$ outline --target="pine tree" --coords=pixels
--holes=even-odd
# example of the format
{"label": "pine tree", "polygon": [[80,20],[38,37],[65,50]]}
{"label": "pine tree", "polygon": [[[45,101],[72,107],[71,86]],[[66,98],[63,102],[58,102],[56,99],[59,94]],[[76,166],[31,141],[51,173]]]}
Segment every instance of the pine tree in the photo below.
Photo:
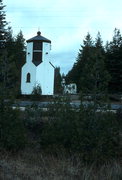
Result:
{"label": "pine tree", "polygon": [[81,45],[81,49],[79,49],[79,51],[76,61],[73,66],[73,67],[68,73],[66,76],[66,81],[68,82],[72,82],[77,84],[78,91],[82,90],[81,89],[81,86],[80,81],[81,75],[84,67],[84,63],[85,65],[86,61],[89,61],[93,47],[93,43],[92,38],[90,34],[91,33],[87,33],[87,34],[84,41],[83,40],[83,45]]}
{"label": "pine tree", "polygon": [[3,52],[4,47],[5,48],[6,33],[6,29],[5,28],[7,24],[6,19],[6,15],[4,11],[5,5],[4,6],[2,0],[0,0],[0,54],[4,53]]}
{"label": "pine tree", "polygon": [[24,65],[25,61],[25,48],[26,50],[25,44],[25,40],[22,32],[20,29],[20,31],[17,35],[15,39],[15,50],[14,54],[15,52],[16,65],[20,73],[22,65]]}
{"label": "pine tree", "polygon": [[57,94],[62,94],[62,90],[63,92],[61,84],[62,78],[60,72],[60,67],[56,67],[55,70],[54,83],[54,93]]}
{"label": "pine tree", "polygon": [[105,64],[105,54],[104,49],[102,44],[102,40],[99,32],[94,43],[88,51],[88,46],[85,46],[90,43],[84,43],[83,51],[82,52],[84,60],[83,69],[82,67],[82,72],[80,80],[81,88],[82,93],[92,96],[93,101],[98,105],[102,102],[102,99],[105,100],[103,97],[105,97],[107,93],[108,83],[110,77],[106,69]]}
{"label": "pine tree", "polygon": [[7,24],[6,19],[6,15],[4,11],[5,6],[3,5],[2,0],[0,0],[0,42],[3,42],[1,43],[0,56],[0,93],[2,99],[8,98],[11,93],[15,88],[14,84],[16,83],[14,82],[18,82],[16,78],[16,69],[15,64],[13,60],[14,54],[14,38],[12,36],[12,29],[10,27],[6,28]]}
{"label": "pine tree", "polygon": [[106,65],[107,63],[107,68],[111,76],[111,79],[109,85],[109,92],[112,93],[121,93],[122,91],[122,37],[120,31],[121,30],[115,29],[114,32],[113,40],[109,43],[107,43],[106,48],[106,56],[107,60]]}
{"label": "pine tree", "polygon": [[8,27],[7,31],[6,40],[6,48],[8,53],[8,57],[14,57],[15,49],[15,40],[13,36],[13,32],[11,27]]}
{"label": "pine tree", "polygon": [[93,52],[93,57],[92,55],[90,61],[87,62],[84,66],[84,67],[80,81],[81,85],[81,90],[84,94],[89,95],[91,95],[94,102],[98,102],[97,100],[102,97],[106,95],[107,91],[107,88],[109,79],[109,75],[105,67],[104,61],[104,57],[101,53],[100,50],[95,48]]}
{"label": "pine tree", "polygon": [[0,90],[2,94],[1,95],[4,93],[5,95],[6,89],[5,91],[7,76],[7,63],[6,65],[7,58],[7,54],[5,46],[6,44],[6,30],[5,28],[7,24],[5,17],[6,15],[4,11],[5,6],[3,5],[2,0],[0,0]]}
{"label": "pine tree", "polygon": [[103,55],[105,56],[105,50],[103,44],[103,43],[100,32],[99,31],[95,40],[95,47],[100,50]]}
{"label": "pine tree", "polygon": [[16,95],[20,94],[20,90],[21,76],[21,68],[25,61],[25,39],[23,37],[22,31],[20,31],[16,37],[13,37],[12,28],[10,27],[9,26],[7,30],[6,43],[6,47],[8,62],[9,72],[9,83],[7,87],[12,90],[12,92]]}
{"label": "pine tree", "polygon": [[25,48],[26,50],[25,44],[25,40],[22,32],[20,29],[20,31],[15,38],[14,47],[14,57],[13,59],[17,69],[18,74],[17,81],[19,83],[16,83],[16,89],[18,86],[17,92],[18,90],[19,95],[20,94],[20,90],[21,78],[21,69],[25,62],[25,54],[26,56]]}
{"label": "pine tree", "polygon": [[91,35],[88,33],[85,38],[81,47],[78,54],[77,60],[72,69],[68,74],[66,77],[73,81],[77,84],[79,92],[82,92],[83,94],[92,96],[94,103],[99,104],[98,99],[101,99],[101,97],[105,97],[105,96],[107,93],[108,82],[110,78],[110,77],[106,69],[105,62],[105,53],[104,49],[103,44],[100,33],[98,32],[96,39],[93,42]]}

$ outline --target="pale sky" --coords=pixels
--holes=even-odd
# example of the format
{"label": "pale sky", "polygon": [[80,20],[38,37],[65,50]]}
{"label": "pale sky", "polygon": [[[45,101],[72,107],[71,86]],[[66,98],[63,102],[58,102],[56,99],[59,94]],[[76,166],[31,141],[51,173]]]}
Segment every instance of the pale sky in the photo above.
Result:
{"label": "pale sky", "polygon": [[84,38],[89,31],[94,40],[99,30],[103,40],[105,42],[112,39],[114,29],[119,28],[122,34],[122,0],[3,0],[3,4],[7,5],[5,9],[6,11],[6,20],[11,23],[9,24],[13,30],[13,35],[16,35],[21,29],[26,40],[35,36],[36,36],[38,30],[40,30],[42,35],[43,36],[51,40],[52,44],[51,57],[51,61],[54,66],[60,66],[61,72],[66,74],[72,67],[72,66],[76,60],[77,55]]}

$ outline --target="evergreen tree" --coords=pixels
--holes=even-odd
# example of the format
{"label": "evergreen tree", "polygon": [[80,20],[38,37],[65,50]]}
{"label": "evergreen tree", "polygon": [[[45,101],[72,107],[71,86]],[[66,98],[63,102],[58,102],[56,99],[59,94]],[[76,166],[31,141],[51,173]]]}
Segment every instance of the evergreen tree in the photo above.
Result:
{"label": "evergreen tree", "polygon": [[8,53],[8,57],[13,58],[14,57],[15,49],[15,40],[13,36],[13,32],[11,27],[8,27],[7,31],[6,40],[6,48]]}
{"label": "evergreen tree", "polygon": [[5,17],[4,7],[5,7],[2,2],[2,0],[0,0],[0,149],[4,148],[8,150],[19,150],[19,149],[24,147],[26,142],[25,131],[25,129],[24,124],[20,118],[20,114],[18,110],[13,110],[11,106],[12,106],[12,104],[10,100],[11,96],[11,93],[15,86],[14,83],[16,82],[15,79],[16,75],[15,70],[16,72],[16,67],[13,59],[14,55],[14,51],[12,51],[12,47],[14,47],[13,44],[14,46],[11,30],[9,27],[8,31],[5,29],[7,24]]}
{"label": "evergreen tree", "polygon": [[[7,94],[10,92],[10,89],[15,92],[19,92],[21,79],[21,68],[22,66],[25,62],[25,40],[23,36],[22,31],[19,32],[16,38],[13,37],[12,31],[11,27],[6,28],[7,23],[6,20],[6,15],[4,10],[5,6],[3,5],[2,0],[0,0],[0,81],[1,79],[0,83],[2,91]],[[3,88],[5,88],[4,92],[3,89]]]}
{"label": "evergreen tree", "polygon": [[6,15],[4,11],[5,6],[3,5],[2,0],[0,0],[0,49],[3,49],[4,47],[4,45],[6,37],[6,32],[5,28],[7,24],[6,19],[5,20]]}
{"label": "evergreen tree", "polygon": [[18,77],[17,69],[15,64],[14,55],[15,50],[14,49],[15,45],[13,36],[12,35],[12,31],[11,27],[6,28],[7,24],[5,17],[6,15],[4,11],[5,6],[3,5],[2,0],[0,0],[0,42],[2,42],[0,48],[1,46],[0,53],[0,86],[1,98],[3,99],[8,98],[11,93],[14,89],[15,91],[15,85],[17,81],[18,83],[17,75]]}
{"label": "evergreen tree", "polygon": [[0,0],[0,87],[1,97],[3,97],[4,96],[6,92],[7,74],[8,68],[6,62],[7,64],[7,52],[5,47],[6,43],[6,30],[5,28],[7,24],[5,17],[6,15],[4,11],[5,6],[3,5],[2,0]]}
{"label": "evergreen tree", "polygon": [[95,47],[100,50],[103,55],[105,56],[105,50],[103,44],[103,43],[100,32],[99,31],[95,40]]}
{"label": "evergreen tree", "polygon": [[81,49],[79,49],[79,51],[76,61],[76,63],[74,63],[73,67],[66,76],[66,81],[71,82],[73,82],[77,84],[78,91],[82,90],[81,89],[81,85],[82,86],[80,81],[82,74],[82,72],[84,68],[84,64],[90,60],[92,52],[92,49],[94,49],[93,44],[92,38],[90,34],[88,33],[86,36],[84,42],[83,40],[83,45],[81,45]]}
{"label": "evergreen tree", "polygon": [[114,32],[113,40],[109,43],[107,43],[106,48],[106,54],[107,62],[106,60],[107,68],[111,76],[111,79],[109,85],[109,92],[112,93],[121,93],[122,91],[122,37],[120,31],[121,30],[115,29]]}
{"label": "evergreen tree", "polygon": [[60,72],[60,67],[56,67],[55,70],[54,83],[54,93],[57,94],[61,94],[62,92],[62,88],[61,84],[62,78]]}
{"label": "evergreen tree", "polygon": [[[8,75],[8,79],[7,88],[8,90],[13,92],[13,90],[17,89],[15,88],[16,86],[16,82],[18,82],[18,78],[17,80],[18,75],[17,68],[15,64],[14,58],[14,54],[15,50],[14,51],[15,46],[14,39],[12,32],[12,28],[10,27],[9,26],[7,30],[6,41],[6,45],[7,59]],[[15,91],[14,92],[15,94]]]}
{"label": "evergreen tree", "polygon": [[91,96],[93,101],[94,101],[94,104],[100,105],[103,99],[103,103],[107,94],[107,90],[109,78],[109,75],[105,67],[104,58],[104,57],[99,49],[94,48],[94,52],[92,49],[93,56],[91,56],[90,60],[85,63],[84,66],[82,73],[82,75],[80,81],[82,94],[83,93]]}
{"label": "evergreen tree", "polygon": [[107,94],[108,82],[110,78],[105,66],[105,54],[100,33],[98,32],[95,42],[93,44],[93,40],[91,43],[90,37],[89,39],[86,35],[86,38],[84,42],[84,46],[82,46],[82,56],[81,60],[83,63],[82,62],[82,67],[80,79],[79,83],[81,92],[86,95],[90,95],[91,96],[94,103],[94,110],[97,111],[95,110],[99,107],[97,106],[102,106],[104,102],[107,97]]}
{"label": "evergreen tree", "polygon": [[10,72],[9,78],[10,82],[10,86],[7,87],[10,88],[11,88],[13,93],[16,94],[14,95],[20,94],[20,90],[21,76],[21,68],[25,61],[25,46],[24,41],[25,41],[23,37],[22,31],[20,31],[16,37],[13,37],[12,28],[10,27],[8,27],[6,41],[6,46],[8,62],[8,66],[10,70],[11,74]]}
{"label": "evergreen tree", "polygon": [[20,31],[17,35],[15,39],[14,46],[14,58],[13,58],[16,68],[17,75],[17,79],[16,88],[18,93],[20,94],[20,90],[21,78],[21,69],[25,62],[25,54],[26,56],[25,48],[26,50],[25,43],[25,39],[24,39],[22,31],[20,29]]}
{"label": "evergreen tree", "polygon": [[98,101],[98,99],[102,97],[107,93],[108,81],[110,80],[110,76],[107,71],[106,69],[105,62],[106,62],[105,55],[105,51],[103,45],[103,44],[100,33],[98,32],[96,39],[93,41],[90,34],[88,33],[85,38],[85,40],[84,40],[78,55],[77,60],[72,69],[67,75],[66,78],[74,81],[77,85],[79,92],[81,91],[84,94],[88,95],[90,94],[95,103],[99,104]]}
{"label": "evergreen tree", "polygon": [[16,62],[15,60],[16,64],[16,65],[19,71],[21,71],[21,67],[24,65],[25,61],[25,51],[26,47],[25,46],[25,40],[22,32],[20,29],[20,31],[17,35],[15,39],[15,53],[14,51]]}

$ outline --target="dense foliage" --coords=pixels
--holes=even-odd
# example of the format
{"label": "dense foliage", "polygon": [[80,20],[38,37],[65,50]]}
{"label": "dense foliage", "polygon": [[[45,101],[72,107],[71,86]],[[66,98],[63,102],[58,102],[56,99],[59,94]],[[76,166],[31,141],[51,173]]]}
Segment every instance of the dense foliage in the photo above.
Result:
{"label": "dense foliage", "polygon": [[11,27],[7,27],[6,17],[5,10],[4,11],[5,6],[3,5],[2,0],[0,0],[0,85],[1,83],[0,88],[2,87],[2,90],[4,87],[4,91],[7,91],[6,94],[11,93],[15,95],[16,93],[16,95],[20,93],[21,72],[21,68],[25,61],[25,41],[21,30],[16,37],[13,37],[12,30],[12,28]]}
{"label": "dense foliage", "polygon": [[11,27],[7,29],[6,15],[4,10],[5,6],[3,5],[2,0],[0,0],[0,147],[3,148],[10,150],[18,150],[24,147],[26,143],[25,129],[24,124],[21,118],[20,117],[20,111],[12,109],[12,104],[11,99],[16,96],[19,92],[20,82],[20,71],[22,63],[21,63],[20,59],[24,61],[24,51],[23,53],[24,47],[24,40],[22,34],[22,32],[19,33],[15,39],[14,37],[13,39]]}
{"label": "dense foliage", "polygon": [[24,148],[27,142],[26,131],[23,120],[20,117],[20,111],[18,110],[14,110],[10,107],[7,105],[1,108],[0,106],[0,146],[1,150],[3,148],[7,150],[16,151]]}
{"label": "dense foliage", "polygon": [[54,82],[54,94],[62,94],[62,88],[61,83],[62,79],[60,71],[60,67],[56,67],[55,69]]}
{"label": "dense foliage", "polygon": [[109,87],[108,87],[110,92],[113,93],[121,93],[122,91],[122,36],[120,32],[120,30],[116,29],[114,31],[114,35],[112,41],[108,43],[107,42],[106,49],[106,61],[108,72],[110,73],[111,77],[110,84],[109,82]]}
{"label": "dense foliage", "polygon": [[5,19],[6,15],[4,11],[4,7],[5,7],[3,4],[2,0],[0,0],[0,43],[1,47],[4,47],[4,41],[6,38],[6,34],[5,27],[7,24],[6,20]]}
{"label": "dense foliage", "polygon": [[33,90],[31,95],[31,99],[34,100],[40,100],[42,92],[41,86],[39,84],[37,85],[33,88]]}
{"label": "dense foliage", "polygon": [[84,82],[88,88],[89,85],[89,89],[93,89],[92,88],[96,83],[96,85],[104,83],[103,80],[105,76],[108,80],[109,84],[108,82],[107,88],[109,91],[109,93],[121,93],[122,91],[122,85],[121,87],[122,81],[122,76],[121,78],[122,70],[122,57],[121,59],[122,53],[121,51],[122,47],[122,38],[119,30],[115,28],[114,33],[113,39],[111,42],[107,42],[106,46],[104,48],[100,34],[99,32],[96,38],[93,42],[91,35],[88,33],[83,42],[83,45],[81,45],[81,49],[79,51],[76,61],[71,69],[66,76],[66,79],[67,83],[72,82],[76,83],[78,88],[78,92],[83,91],[84,84]]}
{"label": "dense foliage", "polygon": [[104,111],[98,112],[94,112],[94,107],[91,105],[85,106],[81,105],[79,112],[71,108],[69,101],[65,100],[58,99],[50,108],[48,117],[48,121],[44,124],[41,135],[40,141],[41,147],[49,151],[54,152],[58,152],[57,150],[61,149],[65,149],[69,152],[79,153],[83,160],[88,163],[99,162],[101,163],[109,159],[113,158],[117,158],[119,152],[119,132],[120,130],[119,123],[116,118],[115,114],[109,112],[104,113]]}

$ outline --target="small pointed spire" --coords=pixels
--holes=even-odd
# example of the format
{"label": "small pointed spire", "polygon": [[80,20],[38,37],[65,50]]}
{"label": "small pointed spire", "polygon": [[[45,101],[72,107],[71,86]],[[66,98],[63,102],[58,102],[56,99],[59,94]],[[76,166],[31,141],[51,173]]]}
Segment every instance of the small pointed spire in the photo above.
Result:
{"label": "small pointed spire", "polygon": [[41,34],[40,30],[39,32],[38,30],[37,35],[40,36]]}

